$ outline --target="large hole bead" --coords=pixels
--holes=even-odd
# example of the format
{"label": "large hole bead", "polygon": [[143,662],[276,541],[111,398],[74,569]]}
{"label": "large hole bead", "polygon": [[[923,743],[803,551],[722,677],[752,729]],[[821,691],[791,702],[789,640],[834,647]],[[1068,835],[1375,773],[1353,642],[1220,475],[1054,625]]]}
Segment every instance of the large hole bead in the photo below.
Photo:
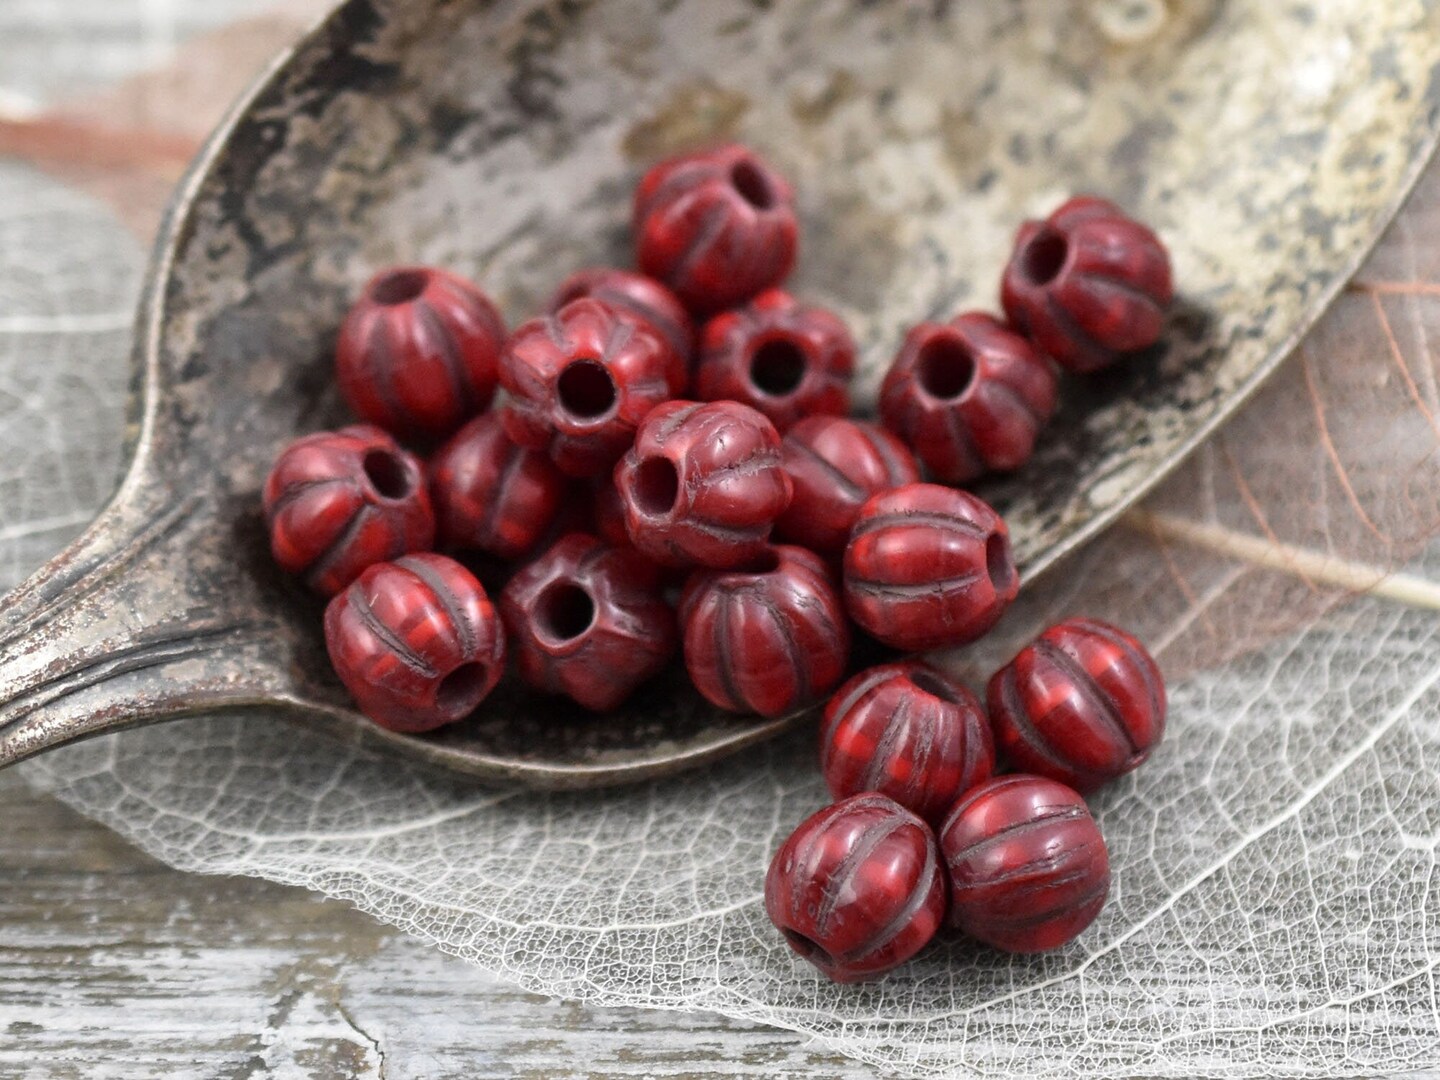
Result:
{"label": "large hole bead", "polygon": [[470,571],[444,555],[420,553],[372,566],[327,605],[324,623],[326,647],[336,673],[364,714],[386,729],[410,733],[427,731],[462,719],[475,710],[502,677],[506,653],[505,633],[483,587]]}

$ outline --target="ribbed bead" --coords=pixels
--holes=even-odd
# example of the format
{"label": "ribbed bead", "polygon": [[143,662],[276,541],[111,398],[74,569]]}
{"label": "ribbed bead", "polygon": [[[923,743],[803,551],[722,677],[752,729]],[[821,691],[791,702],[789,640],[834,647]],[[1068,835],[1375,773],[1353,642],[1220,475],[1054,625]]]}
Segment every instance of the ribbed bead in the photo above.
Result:
{"label": "ribbed bead", "polygon": [[1106,200],[1082,195],[1065,203],[1045,221],[1027,221],[1017,233],[1014,252],[1002,278],[1002,303],[1010,322],[1063,367],[1082,373],[1106,367],[1126,354],[1153,345],[1163,334],[1166,310],[1174,297],[1169,253],[1154,232]]}
{"label": "ribbed bead", "polygon": [[934,836],[922,820],[884,796],[868,792],[824,808],[801,824],[774,855],[765,880],[765,907],[770,918],[792,949],[838,983],[856,982],[879,975],[909,960],[933,938],[945,912],[945,884]]}
{"label": "ribbed bead", "polygon": [[963,793],[991,777],[994,767],[994,750],[988,719],[977,697],[965,687],[927,664],[908,660],[874,667],[852,678],[835,693],[825,711],[820,736],[820,768],[836,800],[870,790],[884,794],[931,823],[939,823]]}
{"label": "ribbed bead", "polygon": [[612,546],[592,536],[571,533],[514,576],[501,595],[500,607],[521,677],[540,691],[565,694],[589,710],[604,711],[617,707],[641,683],[659,672],[674,654],[679,640],[674,612],[661,598],[656,567],[632,549]]}
{"label": "ribbed bead", "polygon": [[963,484],[989,471],[1016,470],[1030,458],[1040,430],[1053,414],[1056,403],[1056,379],[1047,360],[1025,339],[988,315],[968,312],[945,324],[923,323],[908,334],[881,387],[880,412],[886,426],[908,444],[936,479],[949,484]]}
{"label": "ribbed bead", "polygon": [[1037,952],[1056,948],[1073,939],[1093,921],[1105,904],[1110,882],[1108,851],[1095,822],[1079,793],[1052,780],[1028,775],[1009,775],[975,788],[956,805],[940,830],[939,839],[950,882],[950,925],[985,943],[1011,952]]}
{"label": "ribbed bead", "polygon": [[275,462],[263,488],[263,504],[274,559],[285,571],[302,576],[309,588],[328,596],[337,593],[370,565],[430,547],[434,536],[434,518],[421,463],[380,429],[358,424],[338,431],[307,435],[290,444]]}
{"label": "ribbed bead", "polygon": [[499,312],[482,290],[460,276],[433,267],[407,266],[388,269],[373,277],[344,321],[336,346],[336,372],[341,393],[356,415],[401,437],[434,441],[446,437],[468,419],[488,407],[496,387],[499,355],[507,334]]}
{"label": "ribbed bead", "polygon": [[754,410],[734,402],[698,403],[674,400],[651,411],[641,426],[632,448],[615,470],[615,482],[625,509],[627,531],[638,550],[667,565],[742,566],[765,553],[773,524],[790,502],[793,488],[782,462],[779,436],[770,421]]}
{"label": "ribbed bead", "polygon": [[1152,657],[1136,639],[1114,626],[1091,619],[1071,619],[1049,628],[992,677],[988,689],[988,704],[1000,753],[1017,769],[1056,779],[1084,793],[1142,764],[1163,735],[1167,700],[1162,676]]}
{"label": "ribbed bead", "polygon": [[401,732],[423,732],[461,719],[474,711],[502,677],[505,659],[505,636],[498,616],[478,580],[460,564],[440,554],[420,553],[371,567],[329,603],[325,615],[325,640],[334,669],[362,711],[382,727]]}
{"label": "ribbed bead", "polygon": [[781,289],[770,289],[744,305],[713,317],[703,329],[699,360],[693,376],[694,396],[706,401],[731,400],[746,404],[767,416],[782,434],[804,417],[823,415],[844,416],[850,408],[849,387],[856,361],[855,343],[842,321],[833,312],[815,305],[803,304]]}
{"label": "ribbed bead", "polygon": [[819,556],[798,547],[777,546],[769,553],[769,562],[748,571],[695,571],[686,586],[680,608],[686,667],[698,692],[720,708],[775,717],[809,705],[831,691],[845,675],[851,638],[837,592]]}
{"label": "ribbed bead", "polygon": [[931,484],[911,484],[869,499],[856,522],[844,558],[845,600],[850,616],[872,636],[896,648],[919,651],[969,643],[989,631],[1017,595],[1019,579],[1012,560],[1006,525],[990,506],[969,493]]}
{"label": "ribbed bead", "polygon": [[794,263],[798,241],[798,229],[789,184],[764,161],[744,146],[728,145],[663,161],[649,170],[637,188],[633,215],[640,270],[666,284],[692,312],[706,314],[734,306],[784,281]]}

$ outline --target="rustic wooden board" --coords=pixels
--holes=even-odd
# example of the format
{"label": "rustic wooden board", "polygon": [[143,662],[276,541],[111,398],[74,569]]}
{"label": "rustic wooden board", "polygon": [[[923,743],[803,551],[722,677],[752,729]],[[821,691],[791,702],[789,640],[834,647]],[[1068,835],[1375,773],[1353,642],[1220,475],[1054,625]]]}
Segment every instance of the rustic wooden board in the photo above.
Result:
{"label": "rustic wooden board", "polygon": [[526,994],[336,902],[252,878],[192,876],[168,869],[54,800],[31,792],[13,773],[0,775],[0,993],[0,1077],[4,1080],[125,1080],[252,1077],[477,1080],[484,1078],[672,1078],[742,1076],[861,1078],[873,1075],[868,1069],[813,1049],[801,1037],[705,1014],[593,1008]]}

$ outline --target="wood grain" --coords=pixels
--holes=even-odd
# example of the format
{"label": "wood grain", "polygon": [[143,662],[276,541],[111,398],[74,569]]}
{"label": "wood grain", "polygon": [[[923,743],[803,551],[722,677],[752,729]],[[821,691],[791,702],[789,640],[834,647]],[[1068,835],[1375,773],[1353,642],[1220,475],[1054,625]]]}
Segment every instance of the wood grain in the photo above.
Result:
{"label": "wood grain", "polygon": [[305,892],[249,878],[197,876],[171,870],[7,773],[0,776],[0,1051],[2,1080],[123,1080],[268,1077],[475,1080],[482,1078],[668,1078],[743,1076],[860,1078],[871,1070],[808,1047],[801,1037],[705,1014],[593,1008],[527,994],[342,905]]}

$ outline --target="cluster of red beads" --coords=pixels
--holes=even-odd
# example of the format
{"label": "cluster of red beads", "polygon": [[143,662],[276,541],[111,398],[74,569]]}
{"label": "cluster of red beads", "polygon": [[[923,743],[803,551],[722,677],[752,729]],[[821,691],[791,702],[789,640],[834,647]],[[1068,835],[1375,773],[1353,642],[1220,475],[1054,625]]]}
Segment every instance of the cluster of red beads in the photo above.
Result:
{"label": "cluster of red beads", "polygon": [[[848,981],[879,973],[912,956],[938,928],[921,893],[930,887],[916,857],[895,860],[879,849],[888,829],[878,822],[908,814],[940,856],[948,885],[948,925],[977,940],[1014,953],[1059,948],[1087,928],[1102,910],[1110,884],[1109,853],[1081,793],[1132,770],[1145,760],[1164,732],[1164,685],[1154,660],[1133,636],[1093,619],[1071,619],[1047,630],[992,677],[987,710],[972,692],[935,668],[915,661],[882,665],[855,676],[831,698],[820,733],[820,768],[837,803],[804,822],[774,856],[766,892],[767,912],[793,948],[835,980]],[[893,913],[890,922],[865,923],[868,932],[856,940],[854,922],[831,926],[826,908],[796,911],[786,898],[843,889],[858,912],[874,907]],[[838,864],[808,854],[839,847],[856,854]],[[850,896],[868,886],[875,896]],[[885,947],[890,941],[904,941],[905,949]]]}
{"label": "cluster of red beads", "polygon": [[[849,675],[853,623],[878,643],[911,652],[965,645],[992,630],[1020,586],[1004,520],[978,496],[948,486],[1024,465],[1058,402],[1057,366],[1090,372],[1157,342],[1172,292],[1168,255],[1155,234],[1100,198],[1080,197],[1021,229],[1000,290],[1006,321],[977,311],[914,326],[879,389],[879,425],[848,418],[857,346],[837,313],[784,291],[800,236],[791,186],[752,150],[733,144],[664,161],[642,177],[633,200],[637,272],[605,267],[580,270],[561,283],[540,315],[507,334],[496,307],[479,287],[444,269],[406,265],[373,277],[343,323],[334,358],[342,397],[367,425],[304,437],[283,451],[262,496],[275,560],[326,597],[325,642],[338,676],[362,711],[388,729],[417,733],[466,718],[501,680],[508,655],[519,680],[595,711],[611,710],[680,654],[697,692],[720,709],[780,718],[830,697],[820,734],[822,773],[837,802],[807,820],[777,852],[764,887],[767,910],[793,948],[839,982],[877,975],[916,954],[945,922],[996,947],[1027,952],[1064,944],[1096,918],[1110,885],[1105,843],[1080,794],[1140,765],[1163,734],[1165,693],[1158,669],[1138,641],[1114,627],[1081,618],[1050,628],[990,679],[986,702],[937,668],[909,659]],[[434,452],[427,464],[395,440]],[[500,591],[494,606],[477,572]]]}

